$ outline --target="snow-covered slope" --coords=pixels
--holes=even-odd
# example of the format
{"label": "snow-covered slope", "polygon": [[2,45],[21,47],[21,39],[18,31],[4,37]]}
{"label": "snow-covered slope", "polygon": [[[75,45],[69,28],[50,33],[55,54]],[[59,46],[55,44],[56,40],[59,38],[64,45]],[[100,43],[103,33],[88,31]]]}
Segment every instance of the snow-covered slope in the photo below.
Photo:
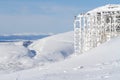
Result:
{"label": "snow-covered slope", "polygon": [[8,72],[20,70],[31,68],[33,66],[33,62],[31,61],[33,61],[29,55],[32,53],[26,48],[22,46],[16,45],[15,45],[12,43],[0,43],[0,72]]}
{"label": "snow-covered slope", "polygon": [[88,11],[88,13],[92,13],[101,11],[101,12],[114,11],[119,11],[120,9],[120,5],[119,4],[115,5],[117,4],[109,4],[107,5],[93,9],[93,10]]}
{"label": "snow-covered slope", "polygon": [[[72,58],[68,59],[67,60],[63,62],[58,64],[59,65],[63,65],[61,64],[65,65],[64,68],[65,68],[65,66],[67,67],[66,68],[75,66],[76,64],[76,66],[81,65],[81,66],[84,65],[82,66],[86,65],[85,66],[98,64],[101,63],[102,64],[111,62],[115,61],[119,61],[120,59],[120,49],[119,51],[120,43],[120,37],[116,37],[118,38],[115,38],[101,45],[100,46],[93,49],[85,53],[78,55],[73,55]],[[62,63],[67,63],[65,64]]]}
{"label": "snow-covered slope", "polygon": [[[9,74],[0,75],[0,80],[38,80],[120,80],[120,52],[119,48],[120,42],[120,37],[116,37],[118,38],[114,38],[108,42],[105,43],[100,45],[100,46],[89,51],[83,54],[78,55],[74,55],[74,54],[68,58],[64,59],[66,60],[62,60],[59,62],[54,63],[50,64],[47,64],[43,66],[39,66],[35,68],[27,70],[25,70]],[[50,53],[47,52],[48,49],[50,52],[54,52],[61,51],[61,47],[64,50],[66,50],[68,46],[67,44],[67,47],[61,46],[57,46],[57,44],[59,45],[64,43],[65,45],[66,46],[65,42],[70,42],[71,44],[72,39],[69,37],[67,36],[71,36],[71,32],[67,32],[69,33],[61,34],[57,35],[40,40],[37,41],[30,46],[29,46],[30,48],[35,50],[38,51],[37,53],[38,53],[36,57],[38,60],[43,53],[40,53],[45,51],[46,51],[45,56],[47,57],[48,55],[48,58]],[[61,59],[61,55],[60,57],[58,52],[55,56],[53,53],[54,58],[58,54],[59,57],[57,58]],[[58,41],[58,42],[54,44],[50,44],[55,42],[54,41]],[[45,46],[43,47],[41,51],[41,46]],[[45,40],[44,44],[42,44],[44,40]],[[48,43],[49,41],[49,45],[45,43]],[[52,56],[49,56],[53,59],[55,59],[51,57]],[[50,48],[50,49],[48,48],[49,46]],[[67,37],[64,36],[66,35]],[[39,54],[39,50],[40,52]],[[30,60],[29,62],[31,62]]]}
{"label": "snow-covered slope", "polygon": [[[120,44],[120,37],[110,40],[110,41],[103,44],[96,48],[95,48],[88,52],[83,54],[78,55],[74,55],[74,54],[70,57],[65,60],[51,64],[46,65],[44,66],[40,66],[36,68],[29,70],[22,71],[15,73],[4,75],[0,75],[0,79],[3,80],[37,80],[120,80],[120,52],[119,48]],[[54,37],[56,37],[55,35]],[[61,40],[60,38],[59,40]],[[52,46],[54,46],[53,44]]]}
{"label": "snow-covered slope", "polygon": [[29,49],[34,50],[37,52],[37,56],[36,54],[35,59],[43,62],[44,61],[52,61],[52,62],[61,60],[67,57],[71,54],[72,54],[74,50],[73,45],[73,38],[74,40],[73,35],[73,31],[69,32],[56,35],[41,39],[37,41],[36,41],[29,46]]}
{"label": "snow-covered slope", "polygon": [[18,42],[0,42],[0,71],[1,73],[6,72],[8,73],[9,72],[17,71],[35,67],[42,64],[42,65],[46,62],[52,62],[62,60],[68,56],[73,53],[73,33],[72,31],[70,32],[64,33],[52,36],[50,36],[46,38],[40,39],[32,43],[31,44],[29,47],[24,46],[24,44],[28,43],[27,41],[25,42],[22,41]]}
{"label": "snow-covered slope", "polygon": [[[36,68],[29,70],[22,71],[15,73],[4,75],[0,75],[0,79],[3,80],[10,80],[8,79],[15,80],[120,80],[120,52],[119,48],[120,42],[120,37],[116,38],[115,38],[108,42],[103,44],[96,48],[95,48],[88,52],[83,54],[77,55],[75,57],[74,53],[73,56],[70,57],[65,60],[61,61],[62,62],[57,62],[53,64],[49,64],[44,66],[40,66]],[[52,46],[54,46],[53,44]]]}

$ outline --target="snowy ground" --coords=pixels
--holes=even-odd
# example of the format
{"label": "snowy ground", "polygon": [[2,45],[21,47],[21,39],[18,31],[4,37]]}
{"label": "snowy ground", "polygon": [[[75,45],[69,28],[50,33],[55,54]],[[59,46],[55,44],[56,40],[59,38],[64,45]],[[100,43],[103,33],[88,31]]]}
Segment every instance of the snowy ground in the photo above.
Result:
{"label": "snowy ground", "polygon": [[38,61],[41,62],[41,61],[44,62],[42,61],[46,62],[50,62],[51,60],[51,62],[63,60],[67,57],[73,53],[74,49],[73,38],[74,40],[73,36],[73,32],[72,31],[70,32],[64,33],[52,36],[42,39],[36,41],[32,44],[29,46],[30,51],[31,50],[35,50],[37,54],[34,58]]}
{"label": "snowy ground", "polygon": [[3,73],[9,73],[18,71],[32,68],[39,66],[44,66],[45,64],[49,64],[55,62],[63,60],[73,53],[73,32],[68,32],[66,33],[60,34],[52,36],[50,36],[46,38],[37,40],[32,42],[32,43],[28,41],[11,42],[0,42],[0,71],[1,75]]}
{"label": "snowy ground", "polygon": [[[25,56],[29,50],[35,50],[36,52],[36,56],[33,57],[35,58],[30,58],[30,56],[26,56],[29,58],[33,60],[35,64],[38,63],[38,64],[42,62],[43,60],[43,63],[48,63],[45,65],[37,65],[37,66],[30,69],[23,70],[21,71],[17,71],[13,73],[5,74],[0,73],[0,80],[120,80],[120,52],[119,48],[120,42],[120,37],[114,38],[108,42],[105,43],[96,48],[93,49],[85,53],[77,55],[72,54],[73,52],[73,32],[67,32],[69,33],[65,33],[57,35],[56,35],[42,39],[36,41],[29,46],[28,49],[27,49],[23,47],[22,48],[14,47],[13,48],[19,52],[14,54],[18,54],[22,50],[25,50],[22,52]],[[5,55],[9,56],[8,52],[6,52]],[[12,46],[14,45],[9,45],[7,46],[12,48]],[[2,49],[4,51],[0,46],[0,53]],[[4,56],[1,52],[0,55]],[[11,48],[6,50],[10,50],[11,52]],[[0,44],[2,47],[3,45],[4,44]],[[32,61],[27,61],[30,62]],[[64,55],[63,53],[64,51]]]}

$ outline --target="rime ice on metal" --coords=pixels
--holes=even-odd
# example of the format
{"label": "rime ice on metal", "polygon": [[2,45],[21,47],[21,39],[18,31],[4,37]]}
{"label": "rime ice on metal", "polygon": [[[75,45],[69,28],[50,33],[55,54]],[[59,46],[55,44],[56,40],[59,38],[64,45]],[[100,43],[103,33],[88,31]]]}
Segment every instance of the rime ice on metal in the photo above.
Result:
{"label": "rime ice on metal", "polygon": [[86,13],[82,13],[75,17],[74,24],[74,44],[75,52],[76,54],[81,53],[82,53],[91,49],[98,46],[103,43],[111,39],[112,38],[120,35],[120,5],[111,4],[109,5],[103,6],[95,9],[91,11],[89,11]]}

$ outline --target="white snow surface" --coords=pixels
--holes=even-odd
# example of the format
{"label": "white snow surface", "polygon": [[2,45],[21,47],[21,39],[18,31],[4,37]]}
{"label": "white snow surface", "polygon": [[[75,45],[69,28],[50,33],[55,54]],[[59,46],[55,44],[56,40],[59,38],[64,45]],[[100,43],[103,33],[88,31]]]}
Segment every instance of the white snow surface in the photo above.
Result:
{"label": "white snow surface", "polygon": [[[49,64],[43,66],[39,66],[35,68],[30,69],[8,74],[1,74],[0,76],[0,80],[120,80],[120,52],[119,48],[120,44],[120,37],[116,37],[109,41],[85,53],[77,55],[74,55],[74,54],[69,57],[66,57],[66,59],[61,61]],[[52,52],[55,52],[60,50],[63,49],[65,50],[65,48],[63,48],[63,46],[59,48],[59,43],[59,42],[63,41],[62,42],[66,41],[66,37],[64,37],[64,35],[66,36],[66,32],[65,34],[61,34],[59,35],[65,38],[65,39],[59,38],[61,37],[54,36],[46,38],[45,39],[45,40],[48,40],[48,42],[46,41],[44,43],[46,46],[40,50],[41,48],[43,44],[40,45],[44,39],[42,39],[42,41],[40,40],[37,41],[30,46],[31,48],[39,52],[40,51],[41,51],[40,53],[37,54],[40,55],[35,57],[37,58],[41,58],[40,57],[38,57],[44,53],[41,53],[42,51],[44,51],[48,50]],[[49,40],[52,42],[52,39],[54,42],[56,37],[56,42],[58,39],[58,43],[54,43],[53,43],[50,45],[48,45]],[[71,42],[70,38],[67,38],[67,42]],[[71,36],[71,32],[67,34],[67,36]],[[48,55],[49,57],[49,53],[48,53],[45,53],[46,57]],[[54,47],[55,44],[58,45]],[[49,49],[46,47],[51,47]],[[53,51],[51,48],[52,47],[53,47]],[[54,55],[53,55],[54,57],[56,56]],[[55,54],[57,54],[56,52]],[[45,44],[46,43],[48,44]],[[65,45],[66,47],[66,44]]]}
{"label": "white snow surface", "polygon": [[17,46],[13,44],[0,44],[0,63],[5,61],[6,62],[10,61],[10,58],[12,60],[13,58],[13,60],[17,58],[18,57],[26,55],[28,53],[27,50],[28,49],[26,49],[22,46]]}
{"label": "white snow surface", "polygon": [[73,31],[69,32],[59,34],[45,38],[39,40],[34,42],[34,43],[29,46],[29,49],[34,50],[38,53],[37,54],[34,58],[39,61],[41,62],[45,61],[43,62],[53,62],[63,60],[67,57],[73,53],[74,50],[73,46],[74,48],[73,38],[74,40],[73,35],[74,35]]}
{"label": "white snow surface", "polygon": [[[33,44],[29,46],[29,48],[23,46],[23,41],[15,42],[0,42],[0,71],[1,75],[3,73],[7,73],[14,72],[26,69],[33,68],[39,65],[43,66],[43,65],[48,63],[50,62],[54,62],[58,61],[63,60],[73,53],[73,31],[69,32],[60,34],[50,37],[49,37],[35,41]],[[38,53],[31,53],[30,49],[35,51],[36,52]],[[37,55],[34,55],[35,54]],[[31,57],[32,56],[34,57]]]}
{"label": "white snow surface", "polygon": [[[112,12],[116,12],[120,10],[120,4],[107,4],[107,5],[99,7],[96,8],[87,12],[87,13],[91,13],[102,12],[110,12],[108,11]],[[80,14],[76,17],[80,17],[82,15]]]}
{"label": "white snow surface", "polygon": [[101,12],[114,11],[119,11],[120,9],[120,4],[109,4],[107,5],[93,9],[93,10],[88,11],[88,13],[94,13],[95,11],[95,13],[100,11]]}
{"label": "white snow surface", "polygon": [[29,53],[30,53],[28,49],[22,46],[13,44],[14,43],[7,42],[9,43],[0,43],[0,73],[6,73],[22,70],[27,69],[32,67],[33,65],[33,60],[29,57]]}

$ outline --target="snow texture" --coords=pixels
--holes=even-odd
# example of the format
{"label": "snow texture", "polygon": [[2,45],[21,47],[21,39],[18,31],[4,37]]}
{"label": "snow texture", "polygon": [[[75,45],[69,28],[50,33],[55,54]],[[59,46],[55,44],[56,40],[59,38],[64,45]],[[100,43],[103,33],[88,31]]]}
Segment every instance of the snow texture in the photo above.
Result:
{"label": "snow texture", "polygon": [[37,54],[34,58],[39,61],[43,62],[43,61],[45,62],[49,62],[47,61],[52,62],[63,60],[67,57],[72,54],[74,50],[73,45],[74,47],[73,38],[73,31],[70,32],[64,33],[52,36],[45,38],[39,40],[34,42],[34,43],[29,46],[29,49],[34,50],[35,50]]}
{"label": "snow texture", "polygon": [[[68,58],[59,62],[54,63],[45,65],[43,66],[39,66],[35,68],[25,70],[8,74],[1,74],[0,76],[0,80],[120,80],[120,52],[119,48],[120,42],[120,37],[116,37],[118,38],[114,38],[108,42],[105,43],[100,45],[100,46],[93,49],[88,52],[84,53],[80,55],[74,55],[74,54]],[[43,40],[44,40],[52,41],[49,44],[53,41],[51,40],[55,41],[55,39],[61,42],[62,41],[63,43],[64,41],[66,42],[66,39],[63,39],[61,40],[60,37],[57,37],[57,35],[50,37],[40,40],[37,41],[30,46],[33,49],[37,51],[41,50],[41,48],[43,45],[42,43],[40,46],[40,42],[41,44]],[[62,50],[63,48],[63,51],[67,49],[67,47],[66,49],[58,45],[58,43],[55,43],[51,45],[46,45],[49,43],[46,41],[44,43],[46,46],[45,45],[43,49],[42,47],[42,51],[44,52],[43,50],[47,50],[52,51],[51,46],[52,46],[55,52],[59,50],[57,49]],[[22,49],[23,52],[21,52],[25,55],[24,51],[27,51],[26,49],[24,50],[24,48],[15,48],[12,50],[17,50]],[[64,34],[60,34],[59,36],[61,36],[62,35],[62,37],[66,38],[66,33]],[[14,45],[7,44],[6,47],[7,49],[7,46],[10,47]],[[71,36],[70,32],[69,34],[68,32],[67,36]],[[37,52],[37,55],[43,54]],[[67,41],[71,41],[70,42],[72,41],[68,39],[67,37]],[[46,53],[46,57],[48,55],[49,53]],[[36,58],[41,58],[37,56],[36,56]],[[60,57],[61,59],[61,56],[57,57],[59,58]],[[57,45],[59,46],[55,46],[55,44]],[[8,54],[6,53],[6,55],[10,55]],[[5,55],[0,54],[3,56]],[[53,55],[54,57],[56,56],[54,55]],[[66,44],[64,45],[66,46]],[[17,52],[16,54],[18,54]]]}
{"label": "snow texture", "polygon": [[12,72],[25,69],[31,68],[33,66],[33,62],[31,61],[33,61],[30,56],[31,52],[26,48],[22,46],[13,44],[14,43],[0,43],[0,70],[1,74],[3,72],[7,73],[5,72],[9,73],[7,72]]}

